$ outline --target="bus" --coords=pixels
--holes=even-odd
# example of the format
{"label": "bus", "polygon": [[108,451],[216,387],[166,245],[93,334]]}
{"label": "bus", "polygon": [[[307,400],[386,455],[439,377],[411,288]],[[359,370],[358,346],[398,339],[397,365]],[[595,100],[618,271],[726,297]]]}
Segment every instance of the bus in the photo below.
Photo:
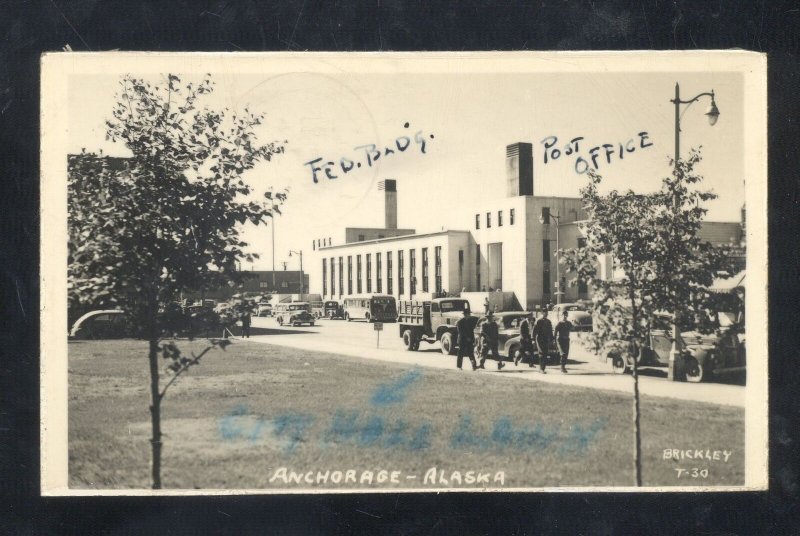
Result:
{"label": "bus", "polygon": [[356,319],[364,319],[368,322],[395,322],[397,318],[396,300],[393,296],[383,295],[370,295],[372,296],[345,298],[343,306],[344,312],[344,318],[348,321]]}

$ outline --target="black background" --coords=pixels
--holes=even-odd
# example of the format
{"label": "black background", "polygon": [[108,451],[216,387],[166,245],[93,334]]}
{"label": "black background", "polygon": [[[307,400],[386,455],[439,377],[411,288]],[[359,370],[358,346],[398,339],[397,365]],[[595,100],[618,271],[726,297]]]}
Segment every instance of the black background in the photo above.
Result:
{"label": "black background", "polygon": [[[40,0],[0,3],[0,142],[2,309],[0,380],[0,532],[20,534],[150,534],[209,533],[341,534],[385,532],[397,534],[532,534],[556,532],[579,534],[732,534],[790,534],[798,513],[798,381],[798,242],[798,120],[800,4],[790,1],[544,1],[530,2],[492,1],[438,2],[282,0],[273,2]],[[39,54],[59,50],[67,44],[75,51],[134,50],[170,51],[307,50],[582,50],[739,48],[769,53],[770,413],[770,491],[766,493],[688,494],[495,494],[473,493],[162,498],[39,498],[38,220]]]}

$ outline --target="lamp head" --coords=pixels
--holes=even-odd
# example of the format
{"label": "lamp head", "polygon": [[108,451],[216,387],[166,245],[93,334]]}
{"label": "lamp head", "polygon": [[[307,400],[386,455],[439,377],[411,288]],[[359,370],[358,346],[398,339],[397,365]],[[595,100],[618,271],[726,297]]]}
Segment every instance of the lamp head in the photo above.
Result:
{"label": "lamp head", "polygon": [[720,114],[719,110],[716,105],[713,90],[712,93],[711,103],[705,114],[706,115],[711,126],[715,125],[717,121]]}

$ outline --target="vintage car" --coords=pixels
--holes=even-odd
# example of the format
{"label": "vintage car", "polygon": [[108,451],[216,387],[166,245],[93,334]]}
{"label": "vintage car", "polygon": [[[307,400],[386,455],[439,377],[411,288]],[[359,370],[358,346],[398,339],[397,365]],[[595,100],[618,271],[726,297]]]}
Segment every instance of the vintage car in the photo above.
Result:
{"label": "vintage car", "polygon": [[574,331],[592,331],[592,316],[585,305],[578,303],[562,303],[553,306],[551,318],[554,325],[562,319],[563,312],[567,311],[567,319],[572,323]]}
{"label": "vintage car", "polygon": [[294,326],[304,324],[308,324],[312,326],[315,324],[315,319],[309,310],[311,305],[306,302],[291,302],[287,303],[281,303],[275,306],[273,313],[276,320],[279,325],[290,325]]}
{"label": "vintage car", "polygon": [[69,333],[69,339],[105,339],[122,338],[128,335],[128,327],[126,317],[123,310],[98,310],[87,313],[80,317],[73,325]]}
{"label": "vintage car", "polygon": [[313,315],[307,311],[303,310],[292,313],[289,317],[287,324],[294,326],[299,326],[303,324],[307,324],[311,326],[315,326],[315,319]]}
{"label": "vintage car", "polygon": [[688,382],[697,383],[711,379],[715,375],[746,371],[746,355],[745,334],[739,325],[732,322],[731,315],[719,314],[720,328],[712,335],[698,335],[694,338],[683,334],[686,345],[683,353],[684,363],[684,371]]}
{"label": "vintage car", "polygon": [[262,300],[257,304],[256,311],[256,316],[260,317],[263,316],[272,316],[273,307],[271,303]]}
{"label": "vintage car", "polygon": [[323,308],[323,314],[325,318],[334,319],[338,318],[340,319],[344,319],[344,311],[342,305],[337,301],[334,300],[324,301]]}
{"label": "vintage car", "polygon": [[[519,340],[520,326],[523,320],[529,316],[529,313],[522,311],[511,311],[507,312],[499,312],[494,314],[494,319],[498,326],[498,353],[503,356],[513,359],[514,355],[514,351],[518,351],[520,344]],[[488,317],[482,315],[477,322],[474,329],[475,343],[475,357],[479,356],[481,345],[481,331],[482,327],[487,321]],[[516,344],[512,342],[516,340]]]}
{"label": "vintage car", "polygon": [[[633,366],[633,360],[636,359],[637,367],[669,367],[669,356],[672,345],[672,338],[670,330],[666,329],[651,329],[648,334],[647,343],[641,348],[636,344],[619,342],[612,344],[607,356],[611,362],[613,371],[618,374],[624,374],[631,371]],[[683,341],[683,333],[680,340]]]}

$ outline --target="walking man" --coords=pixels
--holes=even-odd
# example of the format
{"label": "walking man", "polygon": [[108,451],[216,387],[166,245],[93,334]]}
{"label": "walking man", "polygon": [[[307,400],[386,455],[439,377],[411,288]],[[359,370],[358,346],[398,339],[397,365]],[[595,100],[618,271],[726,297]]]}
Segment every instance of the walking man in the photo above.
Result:
{"label": "walking man", "polygon": [[551,323],[547,316],[547,308],[542,311],[542,317],[537,320],[533,329],[533,336],[539,356],[540,364],[540,371],[546,375],[546,365],[549,354],[549,350],[552,344],[553,332],[553,328]]}
{"label": "walking man", "polygon": [[563,319],[555,326],[555,335],[560,356],[561,373],[567,373],[566,365],[569,354],[570,342],[570,334],[573,326],[568,319],[568,313],[565,309],[563,312]]}
{"label": "walking man", "polygon": [[457,342],[458,346],[457,361],[457,368],[462,371],[463,357],[468,357],[471,363],[473,372],[478,368],[474,354],[474,330],[475,322],[468,309],[463,310],[463,317],[456,323],[457,333]]}
{"label": "walking man", "polygon": [[514,361],[515,367],[523,357],[528,356],[530,366],[533,367],[534,352],[532,339],[531,336],[531,328],[533,312],[529,312],[527,316],[522,321],[520,325],[520,341],[521,341],[519,353],[515,356]]}
{"label": "walking man", "polygon": [[250,336],[251,318],[251,314],[249,310],[245,309],[242,314],[241,318],[242,326],[242,338],[249,338]]}
{"label": "walking man", "polygon": [[493,314],[490,310],[485,322],[481,327],[482,348],[481,355],[480,368],[485,368],[484,363],[490,351],[493,358],[497,360],[497,370],[501,370],[505,366],[498,351],[498,327]]}

